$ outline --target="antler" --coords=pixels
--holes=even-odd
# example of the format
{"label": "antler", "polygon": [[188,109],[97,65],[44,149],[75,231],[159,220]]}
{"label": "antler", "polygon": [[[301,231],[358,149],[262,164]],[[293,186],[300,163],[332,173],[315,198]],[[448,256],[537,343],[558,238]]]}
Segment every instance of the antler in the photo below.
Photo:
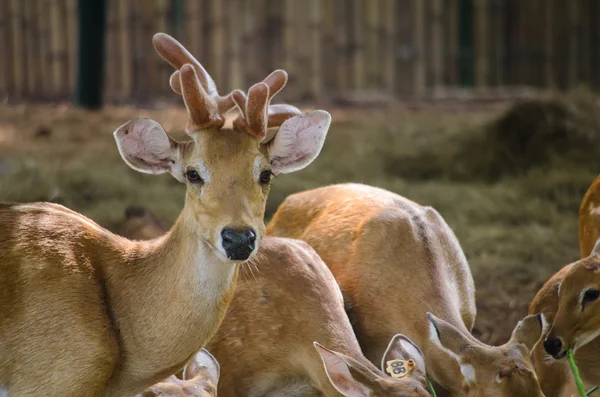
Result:
{"label": "antler", "polygon": [[281,104],[275,105],[270,105],[271,99],[286,85],[288,78],[287,73],[283,70],[279,69],[274,71],[261,82],[254,85],[249,89],[247,97],[240,89],[233,92],[233,98],[241,114],[234,122],[234,127],[245,130],[248,133],[263,139],[266,137],[268,128],[273,127],[279,127],[286,120],[296,115],[301,114],[300,110],[293,106]]}
{"label": "antler", "polygon": [[164,33],[156,33],[153,38],[153,43],[157,53],[177,70],[171,75],[170,82],[171,88],[176,92],[182,95],[189,115],[188,130],[193,130],[211,128],[221,128],[225,121],[223,115],[235,106],[231,93],[225,96],[219,96],[215,83],[201,64],[174,38]]}

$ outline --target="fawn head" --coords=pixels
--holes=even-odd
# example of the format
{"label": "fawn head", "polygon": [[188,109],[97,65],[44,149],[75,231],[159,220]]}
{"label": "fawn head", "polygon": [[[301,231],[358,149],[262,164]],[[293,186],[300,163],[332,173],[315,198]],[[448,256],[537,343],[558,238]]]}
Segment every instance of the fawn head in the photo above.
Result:
{"label": "fawn head", "polygon": [[430,323],[430,338],[432,342],[457,360],[463,376],[462,395],[470,397],[497,397],[522,396],[543,397],[530,357],[531,353],[541,337],[545,320],[542,315],[531,315],[526,317],[517,324],[509,341],[501,346],[488,346],[463,332],[453,325],[427,312],[427,317]]}
{"label": "fawn head", "polygon": [[382,372],[375,371],[356,360],[341,353],[330,350],[315,342],[314,345],[322,360],[328,378],[337,391],[346,397],[416,397],[431,396],[426,390],[425,369],[425,362],[421,351],[410,339],[398,333],[391,341],[382,359]]}
{"label": "fawn head", "polygon": [[[220,96],[212,79],[199,62],[175,39],[161,32],[153,37],[153,43],[158,53],[176,69],[170,80],[171,89],[182,95],[188,114],[186,131],[192,140],[185,142],[178,142],[168,136],[163,127],[155,121],[147,119],[132,120],[118,128],[114,133],[121,156],[129,166],[140,172],[154,174],[169,173],[176,179],[187,186],[186,201],[182,219],[222,260],[236,262],[247,260],[257,251],[260,239],[265,234],[264,211],[271,180],[274,175],[291,172],[304,168],[316,158],[322,147],[332,118],[327,112],[318,110],[304,115],[295,107],[287,105],[270,105],[271,98],[283,88],[287,81],[287,74],[282,70],[273,71],[264,81],[251,86],[247,95],[242,90],[236,90],[224,96]],[[224,114],[235,107],[239,108],[240,114],[232,129],[224,129]],[[279,127],[273,139],[265,140],[269,127]]]}
{"label": "fawn head", "polygon": [[575,262],[567,272],[558,289],[558,309],[552,325],[544,342],[544,348],[548,354],[557,359],[563,358],[570,347],[575,351],[588,343],[600,335],[600,239],[598,239],[591,253],[588,257]]}

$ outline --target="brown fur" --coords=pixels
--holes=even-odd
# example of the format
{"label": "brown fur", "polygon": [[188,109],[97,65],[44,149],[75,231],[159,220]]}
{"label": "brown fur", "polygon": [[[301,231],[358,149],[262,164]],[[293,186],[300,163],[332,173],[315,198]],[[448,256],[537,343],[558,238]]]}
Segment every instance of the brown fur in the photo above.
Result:
{"label": "brown fur", "polygon": [[426,396],[423,378],[407,378],[397,380],[385,375],[363,356],[343,307],[343,299],[335,280],[318,255],[304,241],[276,238],[265,238],[257,256],[259,260],[253,265],[245,266],[232,303],[222,325],[207,347],[222,364],[221,380],[219,386],[219,397],[247,395],[295,395],[290,390],[303,390],[311,395],[318,395],[317,389],[326,396],[340,396],[329,381],[320,358],[313,345],[313,340],[349,357],[354,362],[363,382],[369,387],[374,396]]}
{"label": "brown fur", "polygon": [[[600,175],[594,181],[588,189],[581,202],[579,213],[579,234],[580,252],[583,259],[562,268],[547,281],[534,298],[529,309],[530,313],[537,312],[543,313],[550,325],[554,323],[559,305],[558,288],[573,267],[600,266],[600,257],[591,254],[597,240],[600,236],[600,214],[596,214],[590,211],[596,208],[600,208]],[[567,397],[578,393],[567,359],[555,360],[546,353],[541,342],[534,351],[534,364],[543,389],[547,397]],[[600,384],[600,362],[597,358],[600,354],[600,340],[596,339],[576,351],[575,356],[582,378],[587,388]],[[584,280],[586,285],[590,284],[595,276],[591,273],[585,272]],[[569,285],[561,285],[562,294],[568,295]],[[578,294],[583,285],[578,287],[573,286],[574,292]]]}
{"label": "brown fur", "polygon": [[[424,313],[431,312],[457,328],[460,333],[469,336],[475,319],[475,301],[473,280],[466,260],[458,242],[452,231],[439,214],[431,207],[424,207],[393,193],[377,188],[354,184],[345,184],[326,187],[289,196],[279,208],[267,228],[267,234],[305,240],[313,247],[332,271],[351,307],[356,320],[354,327],[359,341],[367,358],[376,363],[380,360],[389,338],[399,332],[409,337],[423,350],[431,377],[447,389],[460,394],[465,390],[464,380],[456,360],[430,341],[430,326]],[[504,361],[505,354],[513,345],[494,348],[478,343],[478,347],[488,360],[476,368],[492,381],[500,370],[494,364]],[[532,367],[527,358],[518,357],[519,365]],[[486,389],[486,396],[497,395]]]}

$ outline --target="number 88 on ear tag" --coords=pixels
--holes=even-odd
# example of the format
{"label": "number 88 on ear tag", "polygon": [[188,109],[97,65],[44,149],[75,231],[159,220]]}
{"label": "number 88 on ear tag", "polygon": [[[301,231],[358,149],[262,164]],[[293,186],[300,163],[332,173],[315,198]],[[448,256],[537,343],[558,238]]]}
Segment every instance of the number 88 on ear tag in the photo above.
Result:
{"label": "number 88 on ear tag", "polygon": [[386,362],[387,366],[386,370],[391,377],[398,378],[403,378],[415,367],[416,363],[412,359],[407,361],[401,360],[392,360]]}

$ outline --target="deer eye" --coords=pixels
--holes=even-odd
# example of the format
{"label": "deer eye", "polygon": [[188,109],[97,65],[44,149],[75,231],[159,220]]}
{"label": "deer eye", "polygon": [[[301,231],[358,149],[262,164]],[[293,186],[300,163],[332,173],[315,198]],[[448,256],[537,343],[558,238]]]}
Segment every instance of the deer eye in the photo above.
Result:
{"label": "deer eye", "polygon": [[594,289],[590,289],[586,290],[582,298],[582,306],[588,303],[592,302],[596,300],[600,297],[600,290]]}
{"label": "deer eye", "polygon": [[272,171],[268,170],[264,170],[266,171],[262,171],[259,177],[260,183],[264,185],[269,183],[273,174]]}
{"label": "deer eye", "polygon": [[190,170],[185,173],[185,175],[186,177],[190,183],[199,184],[204,182],[203,180],[197,171],[193,170]]}

